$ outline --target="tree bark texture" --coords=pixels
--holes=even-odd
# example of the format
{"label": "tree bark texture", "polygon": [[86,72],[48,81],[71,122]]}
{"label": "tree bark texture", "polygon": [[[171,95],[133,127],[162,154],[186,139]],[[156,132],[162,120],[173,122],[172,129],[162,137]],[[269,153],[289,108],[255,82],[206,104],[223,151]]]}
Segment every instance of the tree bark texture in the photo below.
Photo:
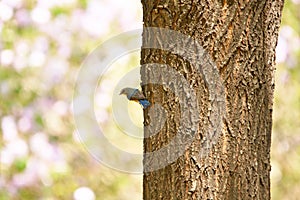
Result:
{"label": "tree bark texture", "polygon": [[[160,27],[174,30],[189,36],[200,43],[210,57],[215,63],[224,87],[225,97],[225,115],[222,121],[222,133],[207,155],[203,156],[199,155],[202,145],[201,141],[206,137],[205,130],[210,122],[209,105],[210,107],[209,91],[203,77],[195,72],[193,65],[180,56],[164,50],[143,48],[141,55],[141,74],[143,91],[153,105],[160,104],[166,112],[152,112],[148,109],[145,110],[144,115],[145,126],[161,123],[162,116],[167,118],[156,135],[152,135],[147,128],[144,133],[151,136],[144,139],[144,152],[152,152],[161,148],[174,138],[177,130],[180,126],[180,115],[182,111],[174,93],[161,85],[149,83],[149,74],[155,76],[163,82],[168,80],[160,68],[149,68],[146,64],[153,63],[166,64],[171,67],[184,77],[196,93],[197,100],[199,107],[199,125],[193,141],[182,156],[164,168],[144,173],[143,190],[143,198],[147,200],[166,199],[226,199],[230,200],[241,199],[270,199],[270,154],[275,63],[275,51],[284,0],[254,0],[250,1],[214,0],[201,1],[189,0],[182,1],[174,0],[142,0],[144,27]],[[152,158],[144,157],[144,164]],[[187,116],[184,120],[191,120]],[[145,41],[147,36],[143,35]]]}

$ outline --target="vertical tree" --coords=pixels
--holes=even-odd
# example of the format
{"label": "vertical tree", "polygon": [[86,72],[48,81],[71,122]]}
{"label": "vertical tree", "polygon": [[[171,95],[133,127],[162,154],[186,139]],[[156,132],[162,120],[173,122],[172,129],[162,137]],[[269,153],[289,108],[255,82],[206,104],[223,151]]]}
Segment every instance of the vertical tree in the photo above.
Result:
{"label": "vertical tree", "polygon": [[[242,1],[223,0],[213,1],[201,1],[153,0],[151,1],[142,1],[144,27],[158,27],[173,30],[189,37],[201,45],[205,51],[199,58],[199,63],[202,71],[198,74],[194,63],[189,62],[184,56],[170,51],[172,44],[166,50],[163,43],[170,39],[158,30],[154,30],[152,35],[145,31],[143,35],[143,44],[152,43],[163,48],[142,48],[141,64],[144,64],[141,71],[143,90],[152,103],[152,108],[145,110],[145,124],[144,155],[144,165],[145,169],[143,187],[145,200],[166,199],[270,199],[270,154],[275,61],[275,49],[284,0],[264,0]],[[213,142],[211,134],[206,131],[213,122],[216,115],[211,109],[212,102],[209,84],[214,84],[212,80],[208,81],[203,72],[214,65],[206,64],[211,59],[215,64],[218,73],[224,88],[224,115],[221,120],[221,133]],[[192,134],[193,130],[186,129],[187,140],[194,138],[190,144],[185,144],[184,153],[174,153],[177,148],[181,148],[180,142],[175,143],[168,153],[156,158],[151,157],[152,153],[167,146],[176,135],[182,123],[193,121],[198,123],[197,130]],[[159,66],[164,64],[170,67],[186,80],[189,86],[195,91],[196,105],[182,106],[178,101],[178,96],[184,98],[189,95],[180,82],[169,76],[165,68]],[[183,47],[193,46],[191,40],[182,40]],[[171,162],[162,167],[158,164],[169,158]],[[162,83],[169,84],[169,88],[152,80],[158,80]],[[178,159],[172,160],[170,154],[176,155]],[[151,68],[149,63],[161,64]],[[197,120],[190,116],[195,114],[199,115]],[[203,154],[203,148],[208,148],[207,154]],[[155,109],[155,105],[160,105],[163,109]],[[178,83],[177,94],[171,90],[177,87]],[[214,144],[205,145],[203,141]],[[183,137],[186,132],[182,131]]]}

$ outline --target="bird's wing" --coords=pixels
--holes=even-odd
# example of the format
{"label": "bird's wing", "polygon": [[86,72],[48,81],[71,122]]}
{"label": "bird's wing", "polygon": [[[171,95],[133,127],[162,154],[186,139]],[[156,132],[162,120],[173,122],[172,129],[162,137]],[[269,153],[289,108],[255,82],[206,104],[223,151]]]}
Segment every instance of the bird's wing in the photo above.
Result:
{"label": "bird's wing", "polygon": [[139,102],[143,107],[144,109],[151,105],[149,101],[145,99],[143,100],[139,100]]}
{"label": "bird's wing", "polygon": [[130,98],[130,100],[141,100],[146,99],[144,95],[137,89],[133,92],[133,93]]}

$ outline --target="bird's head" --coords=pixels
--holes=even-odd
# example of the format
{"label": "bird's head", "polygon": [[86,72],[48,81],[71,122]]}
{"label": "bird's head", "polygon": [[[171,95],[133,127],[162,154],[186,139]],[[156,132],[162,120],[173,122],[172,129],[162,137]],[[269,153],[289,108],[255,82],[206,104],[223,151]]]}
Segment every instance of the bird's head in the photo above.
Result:
{"label": "bird's head", "polygon": [[125,94],[124,95],[132,94],[133,93],[135,89],[133,88],[125,88],[121,90],[119,95]]}
{"label": "bird's head", "polygon": [[119,94],[119,95],[126,94],[125,88],[121,90]]}
{"label": "bird's head", "polygon": [[134,94],[136,89],[132,88],[125,88],[120,91],[120,95],[124,94],[125,95],[126,95],[128,99],[131,99],[132,95]]}

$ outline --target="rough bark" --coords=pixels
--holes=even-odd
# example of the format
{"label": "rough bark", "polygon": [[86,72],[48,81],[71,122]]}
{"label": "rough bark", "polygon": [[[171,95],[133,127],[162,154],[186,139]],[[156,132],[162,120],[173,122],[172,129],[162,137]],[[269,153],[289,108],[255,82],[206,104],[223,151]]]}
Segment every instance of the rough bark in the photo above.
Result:
{"label": "rough bark", "polygon": [[[161,169],[144,173],[143,190],[143,196],[144,200],[169,199],[270,199],[270,153],[275,62],[275,50],[284,0],[257,0],[247,1],[217,0],[200,1],[190,0],[183,1],[171,0],[142,0],[144,27],[160,27],[178,31],[193,38],[201,44],[210,57],[215,62],[225,90],[226,112],[223,122],[222,133],[217,142],[206,156],[197,155],[203,147],[201,142],[205,136],[205,130],[210,122],[209,108],[210,102],[208,89],[204,79],[189,62],[180,56],[167,51],[156,49],[142,49],[141,58],[141,64],[154,63],[167,64],[183,75],[193,89],[195,90],[200,113],[198,130],[191,145],[175,162]],[[143,89],[146,96],[153,104],[160,104],[166,111],[166,116],[159,112],[151,112],[147,109],[144,114],[146,127],[152,123],[158,123],[163,115],[168,118],[158,133],[144,139],[144,152],[152,152],[166,145],[175,135],[179,126],[181,109],[176,99],[176,95],[166,88],[158,84],[149,84],[149,74],[156,76],[164,82],[166,78],[159,67],[154,70],[144,65],[141,71]],[[145,129],[145,135],[149,135],[149,129]],[[144,164],[150,159],[145,157]],[[191,120],[187,118],[183,120]]]}

